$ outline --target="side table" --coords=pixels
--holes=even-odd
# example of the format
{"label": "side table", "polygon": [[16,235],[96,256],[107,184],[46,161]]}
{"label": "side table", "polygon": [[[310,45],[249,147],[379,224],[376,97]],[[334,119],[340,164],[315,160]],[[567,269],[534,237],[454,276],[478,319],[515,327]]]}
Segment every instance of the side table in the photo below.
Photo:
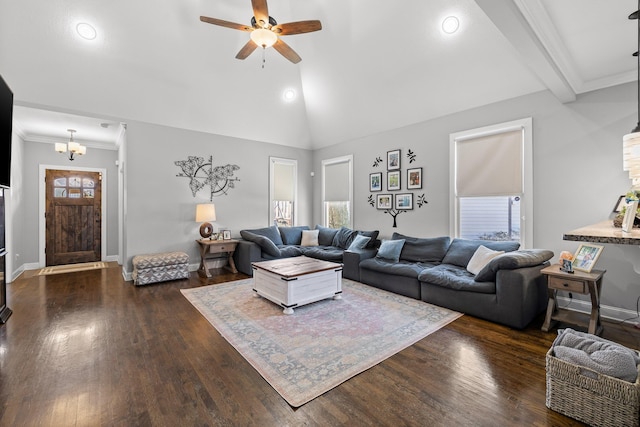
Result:
{"label": "side table", "polygon": [[[577,270],[572,274],[562,271],[559,264],[555,264],[547,267],[541,270],[542,274],[546,275],[547,281],[548,295],[549,299],[544,323],[541,329],[547,333],[556,321],[587,327],[590,334],[600,335],[603,329],[600,316],[600,296],[603,276],[606,270],[593,270],[589,273]],[[591,299],[591,311],[590,315],[564,309],[558,307],[556,298],[558,290],[583,294],[589,294]]]}
{"label": "side table", "polygon": [[202,277],[211,278],[212,275],[208,266],[208,262],[214,259],[219,259],[221,254],[226,254],[228,261],[228,265],[224,266],[234,273],[238,273],[233,258],[234,252],[238,243],[238,240],[221,240],[199,239],[195,241],[198,243],[201,257],[200,265],[197,273]]}

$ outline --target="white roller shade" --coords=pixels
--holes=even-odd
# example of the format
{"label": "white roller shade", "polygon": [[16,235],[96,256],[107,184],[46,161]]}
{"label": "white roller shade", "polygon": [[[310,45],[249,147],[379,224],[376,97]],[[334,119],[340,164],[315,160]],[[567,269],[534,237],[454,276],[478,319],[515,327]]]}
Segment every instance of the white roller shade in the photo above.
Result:
{"label": "white roller shade", "polygon": [[292,164],[274,163],[273,167],[274,187],[274,193],[273,200],[280,201],[294,201],[294,165]]}
{"label": "white roller shade", "polygon": [[456,195],[460,197],[494,196],[503,195],[513,195],[523,193],[523,139],[521,130],[517,130],[483,137],[468,139],[456,142]]}
{"label": "white roller shade", "polygon": [[349,162],[342,162],[325,165],[325,175],[324,179],[325,185],[325,201],[346,201],[350,200],[350,194],[349,187],[350,183]]}

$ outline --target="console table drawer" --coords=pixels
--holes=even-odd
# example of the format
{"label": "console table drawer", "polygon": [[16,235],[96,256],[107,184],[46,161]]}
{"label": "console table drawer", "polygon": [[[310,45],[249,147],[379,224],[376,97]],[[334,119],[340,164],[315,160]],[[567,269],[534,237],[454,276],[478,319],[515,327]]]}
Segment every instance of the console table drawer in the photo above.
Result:
{"label": "console table drawer", "polygon": [[235,251],[236,245],[236,243],[229,243],[227,244],[221,244],[209,246],[209,253],[226,253],[230,252]]}
{"label": "console table drawer", "polygon": [[573,280],[569,279],[550,276],[548,279],[548,284],[549,288],[568,291],[575,292],[583,294],[588,293],[587,285],[584,281],[578,280]]}

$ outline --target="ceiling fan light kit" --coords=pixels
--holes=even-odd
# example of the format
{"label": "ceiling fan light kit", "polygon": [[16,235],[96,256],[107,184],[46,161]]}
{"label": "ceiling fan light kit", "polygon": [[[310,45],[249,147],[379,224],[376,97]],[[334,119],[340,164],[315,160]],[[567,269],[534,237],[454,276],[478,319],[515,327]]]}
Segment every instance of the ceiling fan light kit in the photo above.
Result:
{"label": "ceiling fan light kit", "polygon": [[[272,47],[292,63],[297,63],[301,61],[301,57],[287,44],[279,36],[293,35],[317,31],[322,29],[321,21],[317,20],[300,21],[281,24],[278,24],[276,20],[269,15],[268,8],[266,0],[252,0],[253,15],[250,26],[214,18],[204,16],[200,16],[200,20],[206,23],[247,32],[250,32],[250,39],[241,49],[236,56],[237,59],[245,60],[258,46],[263,47],[263,53],[267,48]],[[264,56],[263,58],[263,68],[264,66]]]}

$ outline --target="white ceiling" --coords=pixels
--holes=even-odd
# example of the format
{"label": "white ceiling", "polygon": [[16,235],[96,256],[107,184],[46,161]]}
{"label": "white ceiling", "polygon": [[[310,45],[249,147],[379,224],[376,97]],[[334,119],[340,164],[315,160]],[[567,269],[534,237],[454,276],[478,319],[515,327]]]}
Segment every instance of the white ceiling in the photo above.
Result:
{"label": "white ceiling", "polygon": [[[269,13],[280,23],[319,18],[324,28],[318,32],[282,37],[304,60],[295,66],[272,49],[265,51],[266,66],[262,70],[262,53],[259,48],[245,62],[233,58],[248,39],[248,33],[201,23],[200,14],[248,25],[252,15],[250,0],[114,0],[101,2],[52,0],[0,0],[0,73],[13,89],[16,101],[15,120],[25,139],[47,142],[68,138],[67,128],[77,128],[76,139],[103,145],[115,142],[119,122],[135,120],[212,133],[305,148],[322,147],[541,90],[550,89],[562,102],[571,102],[581,93],[636,80],[637,22],[626,19],[638,6],[632,0],[405,0],[401,3],[377,0],[269,0]],[[73,28],[80,21],[92,23],[99,33],[95,41],[80,40]],[[443,18],[455,14],[460,20],[460,31],[450,36],[440,31]],[[294,88],[299,96],[294,102],[284,102],[281,95],[286,88]]]}

